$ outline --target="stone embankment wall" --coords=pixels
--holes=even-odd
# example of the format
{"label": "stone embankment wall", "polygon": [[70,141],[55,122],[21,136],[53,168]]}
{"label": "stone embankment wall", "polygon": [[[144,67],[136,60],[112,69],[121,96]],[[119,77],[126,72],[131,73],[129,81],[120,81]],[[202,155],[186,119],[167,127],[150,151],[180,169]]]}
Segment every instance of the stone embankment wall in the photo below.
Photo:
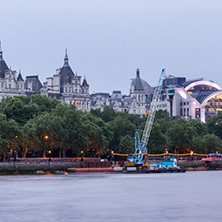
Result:
{"label": "stone embankment wall", "polygon": [[25,162],[10,162],[6,163],[0,163],[0,174],[31,174],[40,173],[38,174],[45,173],[57,173],[61,172],[66,171],[67,168],[76,168],[80,167],[80,163],[78,162],[37,162],[39,163],[32,162],[28,163],[30,162],[23,163]]}
{"label": "stone embankment wall", "polygon": [[[0,175],[13,174],[30,174],[53,173],[63,173],[69,168],[107,168],[116,165],[122,166],[126,166],[126,161],[106,161],[102,162],[98,159],[89,159],[85,158],[83,162],[79,159],[71,160],[63,160],[61,159],[57,161],[53,160],[53,161],[46,160],[42,161],[32,161],[12,161],[3,163],[0,163]],[[216,170],[222,170],[222,162],[211,162],[207,163],[203,161],[178,161],[178,166],[185,168],[188,171],[195,171]]]}
{"label": "stone embankment wall", "polygon": [[178,161],[178,166],[186,168],[189,171],[197,171],[214,170],[222,170],[222,161],[220,162],[212,162],[196,161]]}

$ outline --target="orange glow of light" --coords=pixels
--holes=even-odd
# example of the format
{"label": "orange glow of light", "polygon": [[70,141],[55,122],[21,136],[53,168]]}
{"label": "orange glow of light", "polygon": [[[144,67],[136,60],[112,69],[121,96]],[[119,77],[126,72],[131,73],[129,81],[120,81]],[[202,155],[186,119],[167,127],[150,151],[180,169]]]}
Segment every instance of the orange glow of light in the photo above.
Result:
{"label": "orange glow of light", "polygon": [[44,138],[47,139],[50,137],[47,135],[46,134]]}
{"label": "orange glow of light", "polygon": [[49,150],[48,153],[51,154],[51,150]]}

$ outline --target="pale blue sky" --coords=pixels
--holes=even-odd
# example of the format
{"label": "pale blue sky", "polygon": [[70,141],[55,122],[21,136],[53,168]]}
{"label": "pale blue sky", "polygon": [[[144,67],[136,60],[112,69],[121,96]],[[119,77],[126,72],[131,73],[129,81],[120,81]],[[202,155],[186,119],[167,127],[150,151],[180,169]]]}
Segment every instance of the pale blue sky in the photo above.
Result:
{"label": "pale blue sky", "polygon": [[13,69],[21,69],[23,76],[34,74],[38,74],[42,82],[49,76],[53,75],[56,69],[63,65],[64,52],[66,47],[68,48],[69,62],[72,69],[80,75],[85,76],[90,86],[90,92],[110,92],[119,89],[125,94],[129,93],[130,78],[134,78],[137,67],[141,72],[141,77],[152,86],[156,85],[162,68],[165,67],[168,74],[190,78],[203,77],[208,80],[212,80],[222,86],[221,69],[222,33],[222,0],[216,0],[114,0],[0,0],[0,37],[4,54],[4,58],[9,66]]}

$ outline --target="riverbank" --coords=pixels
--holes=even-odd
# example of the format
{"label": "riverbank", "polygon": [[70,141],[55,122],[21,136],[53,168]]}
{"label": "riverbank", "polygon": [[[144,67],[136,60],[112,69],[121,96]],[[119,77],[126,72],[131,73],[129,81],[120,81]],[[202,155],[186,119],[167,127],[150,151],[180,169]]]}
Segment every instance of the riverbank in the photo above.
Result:
{"label": "riverbank", "polygon": [[[103,169],[110,168],[115,165],[126,166],[126,161],[102,161],[98,159],[87,159],[83,161],[78,159],[70,161],[65,160],[55,161],[50,161],[46,160],[42,161],[29,161],[27,162],[15,161],[0,163],[0,175],[6,175],[29,174],[46,174],[44,173],[60,174],[66,172],[68,168],[85,169],[98,169],[98,172],[103,172],[102,168]],[[182,168],[186,169],[186,171],[199,171],[218,170],[222,170],[222,162],[211,162],[207,163],[203,161],[178,161],[178,166]]]}

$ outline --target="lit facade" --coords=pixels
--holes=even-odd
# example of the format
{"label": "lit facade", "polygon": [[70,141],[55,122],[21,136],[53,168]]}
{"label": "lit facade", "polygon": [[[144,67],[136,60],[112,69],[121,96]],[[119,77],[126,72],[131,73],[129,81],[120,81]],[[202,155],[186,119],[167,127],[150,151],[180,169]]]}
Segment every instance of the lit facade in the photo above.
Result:
{"label": "lit facade", "polygon": [[48,77],[41,92],[42,95],[46,95],[52,98],[56,98],[60,100],[61,100],[62,103],[73,104],[76,106],[77,110],[90,111],[90,103],[89,86],[85,78],[84,79],[82,83],[81,81],[81,77],[74,73],[69,64],[68,59],[67,51],[66,51],[64,60],[64,64],[63,67],[56,70],[56,74],[53,75],[53,77]]}
{"label": "lit facade", "polygon": [[[163,92],[161,101],[157,108],[160,109],[164,109],[168,111],[172,117],[178,118],[191,119],[197,119],[202,122],[206,122],[210,117],[217,115],[217,111],[222,111],[222,88],[217,84],[213,82],[200,79],[190,81],[186,81],[186,78],[182,78],[170,76],[167,76],[163,84]],[[174,82],[178,83],[175,85],[170,85]],[[171,79],[171,81],[168,80]]]}

